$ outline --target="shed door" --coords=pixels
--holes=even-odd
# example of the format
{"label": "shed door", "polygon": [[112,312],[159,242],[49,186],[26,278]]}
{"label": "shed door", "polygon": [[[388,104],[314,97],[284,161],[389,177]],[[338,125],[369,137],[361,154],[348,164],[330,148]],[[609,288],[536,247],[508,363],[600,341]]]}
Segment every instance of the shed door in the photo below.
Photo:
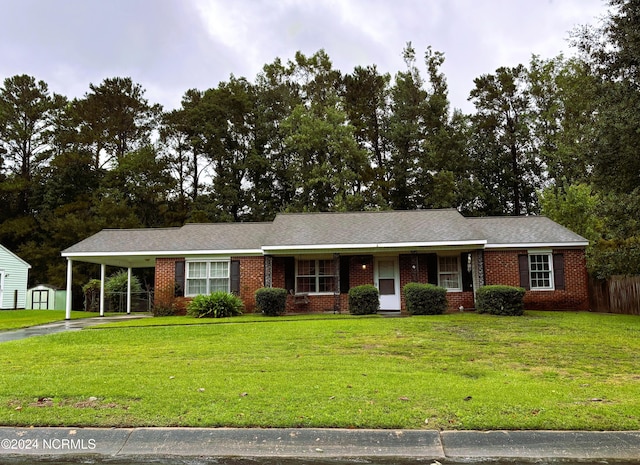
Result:
{"label": "shed door", "polygon": [[396,257],[379,257],[376,261],[376,287],[378,288],[380,297],[380,310],[392,310],[399,311],[401,305],[400,298],[398,261]]}
{"label": "shed door", "polygon": [[36,310],[45,310],[49,309],[49,304],[48,300],[49,296],[49,290],[32,290],[32,308]]}
{"label": "shed door", "polygon": [[0,270],[0,309],[4,308],[3,305],[5,276],[5,272],[4,270]]}

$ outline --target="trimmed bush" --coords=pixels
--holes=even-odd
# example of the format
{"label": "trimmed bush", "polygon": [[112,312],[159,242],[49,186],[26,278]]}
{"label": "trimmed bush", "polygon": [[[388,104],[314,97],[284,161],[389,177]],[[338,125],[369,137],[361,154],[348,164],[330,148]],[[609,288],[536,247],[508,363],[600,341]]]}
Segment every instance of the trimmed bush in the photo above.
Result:
{"label": "trimmed bush", "polygon": [[379,293],[377,288],[372,285],[368,284],[354,287],[349,290],[348,297],[349,313],[356,315],[375,314],[379,309]]}
{"label": "trimmed bush", "polygon": [[445,313],[447,306],[447,299],[446,297],[447,291],[444,287],[436,286],[432,284],[408,283],[403,289],[407,311],[413,315],[436,315]]}
{"label": "trimmed bush", "polygon": [[259,311],[265,315],[270,316],[278,316],[284,314],[286,311],[286,305],[287,293],[286,289],[280,288],[261,288],[255,291],[256,306]]}
{"label": "trimmed bush", "polygon": [[520,287],[507,286],[503,285],[487,285],[478,289],[476,297],[476,311],[479,313],[489,313],[495,315],[519,316],[524,314],[524,301],[525,289]]}
{"label": "trimmed bush", "polygon": [[241,315],[244,308],[244,304],[240,298],[230,293],[222,291],[218,291],[207,295],[198,295],[191,300],[187,306],[187,315],[197,318],[207,317],[212,318],[221,318]]}

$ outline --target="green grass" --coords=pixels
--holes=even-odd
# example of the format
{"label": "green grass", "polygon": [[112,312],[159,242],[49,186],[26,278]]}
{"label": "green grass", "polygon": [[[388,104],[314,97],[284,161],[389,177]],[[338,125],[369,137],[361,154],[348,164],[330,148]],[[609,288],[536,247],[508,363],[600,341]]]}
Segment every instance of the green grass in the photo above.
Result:
{"label": "green grass", "polygon": [[[54,322],[64,320],[66,315],[64,310],[0,310],[0,331],[5,330],[17,329]],[[71,319],[77,319],[98,316],[98,313],[78,311],[73,311],[71,314]]]}
{"label": "green grass", "polygon": [[[523,429],[640,430],[640,319],[634,316],[555,312],[527,312],[524,317],[499,317],[469,313],[405,318],[366,318],[326,315],[307,317],[266,318],[255,315],[200,324],[165,326],[171,321],[186,323],[187,318],[142,320],[119,327],[92,329],[4,343],[0,352],[0,424],[22,426],[155,426],[318,427],[439,429]],[[154,320],[164,326],[138,326]]]}

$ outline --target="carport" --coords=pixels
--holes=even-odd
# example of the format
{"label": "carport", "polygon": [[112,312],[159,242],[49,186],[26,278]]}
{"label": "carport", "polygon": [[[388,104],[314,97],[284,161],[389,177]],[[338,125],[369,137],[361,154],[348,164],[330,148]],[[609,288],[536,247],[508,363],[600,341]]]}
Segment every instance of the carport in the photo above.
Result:
{"label": "carport", "polygon": [[61,255],[67,259],[66,294],[66,320],[71,319],[72,299],[73,267],[75,262],[91,263],[100,265],[100,316],[104,316],[105,306],[105,290],[106,270],[107,266],[128,269],[128,281],[126,301],[126,313],[131,314],[131,284],[132,270],[140,268],[155,268],[156,256],[171,253],[159,251],[158,245],[176,228],[161,228],[156,229],[103,230],[63,251]]}

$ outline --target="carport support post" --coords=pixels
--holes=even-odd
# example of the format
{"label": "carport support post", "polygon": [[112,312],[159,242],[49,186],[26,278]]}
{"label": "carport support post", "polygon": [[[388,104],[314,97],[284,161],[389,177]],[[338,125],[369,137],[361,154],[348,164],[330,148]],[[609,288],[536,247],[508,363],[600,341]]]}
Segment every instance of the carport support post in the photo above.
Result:
{"label": "carport support post", "polygon": [[71,317],[72,297],[72,263],[73,263],[71,259],[67,259],[67,276],[66,281],[67,279],[66,288],[66,310],[65,319],[70,321]]}
{"label": "carport support post", "polygon": [[100,297],[100,317],[104,316],[105,296],[105,284],[106,266],[105,264],[101,264],[101,276]]}
{"label": "carport support post", "polygon": [[132,273],[132,269],[130,266],[128,269],[127,294],[127,314],[131,314],[131,287]]}

